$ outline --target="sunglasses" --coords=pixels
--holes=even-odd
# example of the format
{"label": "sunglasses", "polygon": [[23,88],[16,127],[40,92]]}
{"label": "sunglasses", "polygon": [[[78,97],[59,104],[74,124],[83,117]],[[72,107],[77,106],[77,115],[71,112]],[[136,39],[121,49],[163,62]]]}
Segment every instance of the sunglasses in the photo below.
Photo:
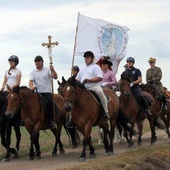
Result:
{"label": "sunglasses", "polygon": [[151,63],[155,63],[153,62],[148,62]]}

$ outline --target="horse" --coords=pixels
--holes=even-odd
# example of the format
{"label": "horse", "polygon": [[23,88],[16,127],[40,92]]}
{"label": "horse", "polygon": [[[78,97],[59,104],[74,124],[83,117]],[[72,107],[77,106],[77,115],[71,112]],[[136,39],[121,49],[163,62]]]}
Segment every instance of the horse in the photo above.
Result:
{"label": "horse", "polygon": [[[109,119],[110,127],[108,124],[108,120],[104,118],[102,114],[103,110],[102,111],[101,106],[91,93],[87,90],[85,88],[83,84],[76,80],[74,76],[71,76],[67,81],[62,91],[64,99],[64,107],[66,111],[71,111],[72,113],[72,121],[74,122],[78,129],[83,135],[84,136],[83,141],[83,148],[81,154],[79,158],[79,161],[85,161],[86,159],[86,149],[87,145],[89,145],[90,153],[89,157],[94,159],[95,155],[95,151],[91,138],[91,131],[93,126],[98,126],[103,129],[104,133],[104,137],[103,142],[107,155],[112,155],[113,153],[113,142],[114,130],[116,122],[117,120],[123,126],[127,128],[127,130],[131,133],[133,133],[130,128],[128,130],[127,125],[127,119],[123,119],[125,118],[120,114],[118,114],[119,108],[119,101],[118,97],[114,91],[108,88],[105,88],[104,91],[105,95],[107,95],[109,99],[108,103]],[[109,135],[110,140],[106,139]]]}
{"label": "horse", "polygon": [[[39,131],[49,129],[49,121],[48,111],[46,114],[46,110],[42,101],[40,98],[40,96],[37,92],[33,92],[32,90],[25,86],[21,86],[21,87],[18,86],[11,89],[8,87],[9,92],[10,92],[7,97],[8,104],[7,109],[5,113],[5,115],[11,118],[13,117],[18,109],[21,109],[20,114],[26,128],[30,135],[30,143],[29,154],[30,160],[36,159],[40,159],[41,157],[41,152],[39,142]],[[56,115],[54,120],[57,125],[57,128],[50,129],[54,135],[55,137],[55,144],[52,152],[52,156],[56,156],[57,154],[57,144],[59,144],[60,149],[60,153],[64,153],[63,145],[61,142],[60,138],[63,121],[64,121],[66,112],[63,108],[64,101],[63,97],[58,94],[53,94],[54,105],[58,107],[57,108],[58,112],[54,114]],[[34,148],[35,146],[35,150],[34,152]]]}
{"label": "horse", "polygon": [[[7,98],[8,92],[4,91],[0,91],[0,127],[1,143],[5,148],[6,149],[6,153],[5,156],[2,161],[5,162],[9,161],[10,155],[10,153],[14,155],[15,158],[19,157],[18,156],[19,147],[21,138],[20,128],[17,124],[20,119],[20,116],[18,114],[12,119],[7,119],[6,115],[5,117],[5,113],[7,106]],[[10,146],[11,140],[11,133],[12,127],[13,127],[16,134],[16,144],[15,148],[11,148]]]}
{"label": "horse", "polygon": [[170,122],[170,103],[167,99],[167,110],[163,110],[163,104],[158,94],[157,95],[157,91],[154,85],[155,84],[146,83],[145,85],[143,82],[140,86],[142,90],[147,92],[151,94],[154,99],[155,103],[155,106],[154,111],[157,116],[161,118],[164,123],[166,128],[166,132],[168,136],[168,138],[170,138],[170,134],[169,129],[170,125],[169,120]]}
{"label": "horse", "polygon": [[[128,116],[131,121],[131,124],[133,128],[136,122],[136,125],[137,123],[139,133],[138,142],[139,145],[143,144],[142,143],[142,138],[141,140],[142,135],[143,123],[144,119],[147,118],[149,122],[150,126],[151,134],[151,144],[155,144],[153,143],[156,142],[157,139],[155,130],[155,126],[156,126],[161,129],[165,129],[163,125],[155,115],[154,109],[155,107],[155,102],[153,98],[150,94],[146,92],[142,92],[144,96],[148,96],[147,98],[147,100],[149,96],[150,104],[149,109],[152,114],[151,116],[146,116],[145,111],[139,104],[137,97],[131,91],[130,83],[132,82],[130,75],[126,75],[122,73],[121,78],[119,82],[120,86],[120,93],[121,91],[120,100],[120,109]],[[129,145],[130,146],[134,145],[133,144],[132,137],[130,134]],[[152,100],[152,104],[151,102]]]}
{"label": "horse", "polygon": [[[71,139],[71,143],[72,147],[71,145],[72,148],[76,148],[77,146],[80,142],[80,137],[77,131],[75,126],[74,126],[71,128],[67,128],[66,124],[66,120],[65,118],[64,126],[67,132],[68,131],[69,132]],[[60,80],[57,81],[59,86],[58,85],[58,90],[57,88],[58,91],[58,95],[59,93],[62,97],[63,96],[62,91],[63,88],[66,83],[66,81],[64,77],[62,75],[62,82],[58,81]]]}

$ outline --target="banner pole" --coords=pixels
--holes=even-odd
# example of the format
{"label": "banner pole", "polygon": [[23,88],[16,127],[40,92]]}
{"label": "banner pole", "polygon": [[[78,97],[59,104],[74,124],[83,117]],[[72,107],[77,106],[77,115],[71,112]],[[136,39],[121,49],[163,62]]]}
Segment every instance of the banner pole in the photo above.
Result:
{"label": "banner pole", "polygon": [[75,54],[76,42],[77,38],[78,24],[79,20],[79,16],[80,12],[78,12],[77,23],[75,37],[74,45],[73,52],[72,63],[71,68],[72,68],[74,64]]}

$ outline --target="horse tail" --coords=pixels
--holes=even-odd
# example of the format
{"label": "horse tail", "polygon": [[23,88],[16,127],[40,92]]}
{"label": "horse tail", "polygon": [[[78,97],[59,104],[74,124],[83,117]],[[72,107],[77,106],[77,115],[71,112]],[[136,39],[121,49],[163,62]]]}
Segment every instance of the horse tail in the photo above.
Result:
{"label": "horse tail", "polygon": [[116,123],[117,127],[121,127],[122,126],[124,130],[128,131],[128,132],[136,137],[138,137],[138,132],[137,132],[130,126],[131,122],[129,118],[125,115],[123,111],[119,108],[118,115]]}
{"label": "horse tail", "polygon": [[165,130],[166,128],[164,123],[163,122],[160,117],[154,117],[154,125],[160,129]]}

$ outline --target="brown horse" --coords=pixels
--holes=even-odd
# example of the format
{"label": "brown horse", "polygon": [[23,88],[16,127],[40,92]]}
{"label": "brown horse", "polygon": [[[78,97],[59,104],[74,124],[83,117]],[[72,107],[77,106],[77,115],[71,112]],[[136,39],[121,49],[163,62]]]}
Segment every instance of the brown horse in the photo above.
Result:
{"label": "brown horse", "polygon": [[[116,122],[117,121],[125,127],[126,125],[125,119],[121,119],[121,114],[118,114],[119,108],[119,101],[118,97],[114,91],[105,87],[104,91],[105,95],[109,96],[108,107],[109,112],[110,120],[109,118],[110,126],[110,131],[109,129],[107,121],[102,115],[101,111],[102,112],[100,104],[94,98],[84,87],[84,85],[77,81],[74,77],[69,78],[63,89],[63,94],[65,102],[64,107],[66,111],[71,111],[72,109],[72,120],[80,131],[84,135],[83,144],[83,149],[80,157],[80,161],[84,161],[86,158],[86,149],[87,145],[89,145],[90,153],[90,158],[96,157],[95,156],[95,150],[92,144],[91,137],[91,131],[93,126],[98,126],[102,128],[104,132],[104,138],[103,142],[105,147],[105,150],[108,155],[113,154],[113,142],[114,130]],[[110,140],[106,139],[109,135]]]}
{"label": "brown horse", "polygon": [[[30,160],[35,159],[39,159],[41,158],[41,154],[39,142],[39,131],[49,129],[49,117],[47,113],[45,113],[45,108],[43,107],[42,100],[40,100],[40,97],[38,93],[33,91],[28,88],[24,86],[20,87],[17,87],[12,89],[9,89],[10,92],[7,98],[8,102],[8,104],[7,109],[5,114],[10,118],[12,118],[15,114],[18,109],[22,109],[21,110],[20,114],[26,128],[30,135],[30,140],[31,140],[29,156],[30,156]],[[63,108],[64,101],[62,96],[58,95],[59,94],[54,94],[53,97],[54,102],[58,109],[58,111],[56,115],[55,116],[55,122],[57,125],[57,129],[55,128],[51,129],[52,132],[55,136],[55,144],[52,152],[52,156],[55,156],[57,153],[57,144],[59,144],[60,149],[60,153],[64,153],[62,142],[61,144],[60,137],[63,122],[65,118],[65,111]],[[35,146],[36,152],[35,154],[34,150],[34,146]]]}
{"label": "brown horse", "polygon": [[[66,124],[66,122],[64,122],[65,129],[66,129],[66,127],[68,131],[70,133],[71,141],[72,148],[76,148],[77,146],[81,141],[80,137],[77,131],[77,129],[73,124],[73,127],[72,128],[67,128],[67,127]],[[65,78],[62,76],[62,82],[58,81],[58,86],[59,84],[57,91],[58,89],[58,95],[59,93],[62,97],[63,95],[62,91],[64,86],[65,86],[66,82]],[[68,114],[69,114],[68,112],[66,117],[67,117],[68,120]]]}
{"label": "brown horse", "polygon": [[[128,116],[131,121],[132,127],[134,127],[135,123],[139,126],[138,127],[139,133],[138,144],[141,144],[141,139],[143,126],[143,122],[146,117],[146,115],[144,109],[140,106],[138,101],[134,94],[131,91],[130,83],[132,82],[130,75],[126,75],[122,73],[120,82],[120,93],[121,91],[120,100],[120,109]],[[155,117],[155,113],[154,111],[155,105],[153,97],[148,93],[147,92],[143,92],[144,97],[145,96],[149,96],[149,97],[152,101],[151,105],[149,108],[152,114],[151,116],[147,117],[148,120],[150,125],[151,135],[151,144],[153,144],[157,139],[155,129],[155,125],[160,128],[163,129],[164,129],[164,127],[159,121],[157,117]],[[133,145],[132,137],[130,134],[130,137],[129,146]]]}
{"label": "brown horse", "polygon": [[163,104],[160,98],[154,85],[154,84],[147,83],[145,84],[141,84],[140,86],[142,90],[147,92],[151,94],[154,99],[155,103],[155,105],[154,110],[153,110],[156,115],[156,116],[160,117],[165,124],[166,128],[166,132],[168,136],[168,138],[170,138],[170,134],[169,129],[170,125],[169,120],[170,122],[170,103],[167,99],[167,108],[168,106],[167,110],[163,110]]}

